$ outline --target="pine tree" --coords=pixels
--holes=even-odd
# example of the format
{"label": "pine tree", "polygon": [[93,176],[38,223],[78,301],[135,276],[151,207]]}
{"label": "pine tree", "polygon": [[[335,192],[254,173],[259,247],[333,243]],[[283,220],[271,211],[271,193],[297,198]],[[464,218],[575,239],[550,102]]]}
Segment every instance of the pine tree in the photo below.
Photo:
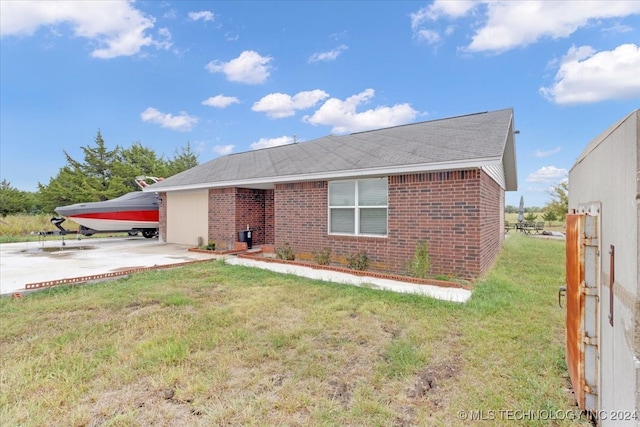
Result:
{"label": "pine tree", "polygon": [[82,161],[76,160],[65,151],[66,165],[61,168],[57,176],[50,179],[49,183],[45,185],[38,183],[40,204],[45,212],[53,213],[56,207],[77,203],[95,202],[109,200],[140,188],[134,183],[137,176],[145,176],[167,177],[198,165],[197,156],[192,151],[189,143],[179,151],[177,149],[173,159],[167,161],[157,155],[151,148],[143,146],[140,142],[134,142],[128,150],[118,146],[111,150],[108,149],[99,129],[92,146],[81,147],[85,157]]}

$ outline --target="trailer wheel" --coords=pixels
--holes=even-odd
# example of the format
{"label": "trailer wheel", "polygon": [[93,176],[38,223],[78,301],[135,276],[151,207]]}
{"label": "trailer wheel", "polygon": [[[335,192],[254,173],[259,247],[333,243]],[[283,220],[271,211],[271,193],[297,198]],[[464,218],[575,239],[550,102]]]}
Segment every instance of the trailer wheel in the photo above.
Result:
{"label": "trailer wheel", "polygon": [[157,230],[153,229],[146,229],[142,231],[142,235],[146,238],[152,238],[156,236]]}

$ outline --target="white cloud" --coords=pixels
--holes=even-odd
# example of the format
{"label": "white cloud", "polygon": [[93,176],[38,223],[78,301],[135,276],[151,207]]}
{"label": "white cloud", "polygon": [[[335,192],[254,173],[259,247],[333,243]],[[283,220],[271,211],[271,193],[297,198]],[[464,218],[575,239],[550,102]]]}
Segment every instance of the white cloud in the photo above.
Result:
{"label": "white cloud", "polygon": [[543,183],[550,182],[554,181],[559,182],[566,178],[568,174],[568,170],[563,168],[558,168],[554,166],[545,166],[528,175],[526,179],[527,182],[536,182]]}
{"label": "white cloud", "polygon": [[196,20],[210,21],[214,21],[215,17],[213,13],[209,11],[201,11],[197,12],[190,12],[189,11],[188,16],[191,20],[198,21]]}
{"label": "white cloud", "polygon": [[284,145],[290,144],[296,141],[294,138],[289,136],[280,136],[282,137],[274,138],[270,139],[262,138],[258,141],[251,144],[250,147],[254,150],[267,148]]}
{"label": "white cloud", "polygon": [[339,55],[343,52],[349,48],[344,44],[328,52],[323,52],[315,53],[309,58],[308,62],[311,63],[316,62],[323,61],[327,62],[336,60]]}
{"label": "white cloud", "polygon": [[235,103],[239,103],[239,100],[235,97],[230,97],[220,94],[202,101],[203,105],[209,106],[217,108],[225,108],[230,105]]}
{"label": "white cloud", "polygon": [[303,121],[315,125],[325,125],[332,126],[332,133],[341,133],[354,132],[387,127],[408,123],[415,119],[418,113],[408,104],[397,104],[392,107],[378,107],[361,112],[356,111],[357,107],[369,101],[374,95],[375,91],[370,88],[358,94],[350,97],[343,101],[336,98],[332,98],[326,101],[313,115],[304,117]]}
{"label": "white cloud", "polygon": [[239,57],[227,62],[223,62],[216,60],[209,62],[205,68],[212,73],[220,72],[225,74],[229,81],[251,84],[259,84],[265,82],[269,76],[271,67],[268,64],[274,59],[270,57],[264,57],[253,51],[243,51]]}
{"label": "white cloud", "polygon": [[214,152],[220,155],[226,155],[232,153],[235,146],[233,145],[215,145],[217,146],[213,147],[213,152]]}
{"label": "white cloud", "polygon": [[293,96],[281,93],[274,93],[267,95],[252,105],[252,110],[256,112],[265,112],[269,118],[281,118],[293,116],[296,110],[309,109],[330,95],[325,92],[318,89],[310,91],[303,91]]}
{"label": "white cloud", "polygon": [[224,34],[225,40],[230,41],[236,41],[239,39],[239,35],[234,31],[229,31]]}
{"label": "white cloud", "polygon": [[560,146],[559,146],[554,149],[546,151],[539,150],[539,149],[535,151],[534,156],[538,158],[542,158],[550,156],[559,152],[560,152],[561,148]]}
{"label": "white cloud", "polygon": [[130,56],[139,53],[143,47],[153,46],[160,49],[168,49],[170,45],[170,35],[167,39],[168,30],[163,29],[162,40],[156,40],[148,33],[154,26],[154,18],[147,16],[133,7],[134,3],[126,0],[90,2],[84,1],[1,1],[0,36],[22,35],[31,36],[41,26],[56,27],[62,24],[67,24],[72,28],[74,36],[89,39],[98,47],[91,52],[93,57],[107,59],[122,56]]}
{"label": "white cloud", "polygon": [[633,31],[633,28],[627,25],[625,25],[618,23],[614,23],[612,26],[605,28],[602,30],[604,33],[619,34],[627,33]]}
{"label": "white cloud", "polygon": [[422,29],[417,32],[416,33],[416,37],[421,40],[425,41],[429,44],[437,44],[443,39],[437,31],[425,29]]}
{"label": "white cloud", "polygon": [[[471,10],[477,5],[477,2],[472,0],[448,1],[444,1],[436,0],[430,5],[421,9],[414,13],[410,14],[411,26],[414,33],[414,37],[431,45],[438,44],[444,39],[438,30],[435,28],[436,24],[435,22],[442,18],[453,19],[465,16]],[[450,25],[443,30],[445,36],[452,35],[454,27]]]}
{"label": "white cloud", "polygon": [[453,20],[471,17],[469,28],[475,31],[471,43],[464,49],[473,52],[491,51],[500,53],[515,48],[529,45],[545,37],[552,38],[566,38],[578,29],[595,23],[601,25],[601,20],[624,17],[640,13],[640,1],[616,1],[596,0],[579,2],[571,1],[521,1],[503,0],[461,1],[437,0],[432,4],[411,15],[411,26],[415,36],[431,43],[438,38],[436,28],[440,20]]}
{"label": "white cloud", "polygon": [[454,18],[458,18],[464,16],[477,5],[477,2],[473,0],[466,0],[454,1],[448,0],[444,1],[440,0],[436,0],[430,5],[421,9],[417,12],[410,14],[411,22],[411,26],[414,31],[419,30],[422,25],[426,22],[437,20],[443,17]]}
{"label": "white cloud", "polygon": [[186,112],[182,112],[178,115],[175,116],[171,114],[161,112],[154,108],[150,107],[141,113],[141,118],[144,122],[148,122],[161,125],[161,127],[184,132],[189,131],[198,123],[199,119],[193,116],[189,116]]}
{"label": "white cloud", "polygon": [[544,87],[539,90],[546,98],[560,104],[591,103],[611,99],[624,99],[640,97],[640,47],[634,44],[624,44],[611,51],[596,52],[589,46],[571,47],[562,60],[553,85],[549,87]]}

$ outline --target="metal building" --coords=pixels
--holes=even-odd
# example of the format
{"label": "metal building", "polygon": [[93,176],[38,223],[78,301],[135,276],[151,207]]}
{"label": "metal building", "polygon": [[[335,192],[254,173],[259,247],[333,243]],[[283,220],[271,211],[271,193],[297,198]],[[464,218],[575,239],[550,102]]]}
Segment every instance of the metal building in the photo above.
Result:
{"label": "metal building", "polygon": [[567,296],[566,346],[567,362],[578,405],[595,417],[602,426],[640,426],[640,261],[640,110],[635,110],[605,131],[590,143],[579,157],[569,173],[569,214],[567,218],[567,258],[566,262]]}

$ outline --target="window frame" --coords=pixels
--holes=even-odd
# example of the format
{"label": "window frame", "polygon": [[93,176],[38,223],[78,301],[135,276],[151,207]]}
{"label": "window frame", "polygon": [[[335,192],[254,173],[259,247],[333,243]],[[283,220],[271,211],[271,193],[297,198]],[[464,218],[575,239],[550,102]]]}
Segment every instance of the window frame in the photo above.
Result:
{"label": "window frame", "polygon": [[[328,181],[327,192],[327,235],[362,237],[371,237],[384,238],[388,237],[389,229],[388,230],[389,220],[389,198],[388,177],[379,177],[375,178],[369,178],[342,180],[336,180]],[[385,180],[386,186],[386,192],[385,196],[386,202],[384,205],[360,205],[360,183],[364,181],[373,181],[376,180]],[[384,209],[386,214],[385,223],[385,234],[360,233],[361,223],[361,210],[366,210],[368,209]],[[331,205],[331,183],[354,183],[354,205]],[[354,214],[353,228],[353,232],[332,232],[332,210],[353,210]]]}

